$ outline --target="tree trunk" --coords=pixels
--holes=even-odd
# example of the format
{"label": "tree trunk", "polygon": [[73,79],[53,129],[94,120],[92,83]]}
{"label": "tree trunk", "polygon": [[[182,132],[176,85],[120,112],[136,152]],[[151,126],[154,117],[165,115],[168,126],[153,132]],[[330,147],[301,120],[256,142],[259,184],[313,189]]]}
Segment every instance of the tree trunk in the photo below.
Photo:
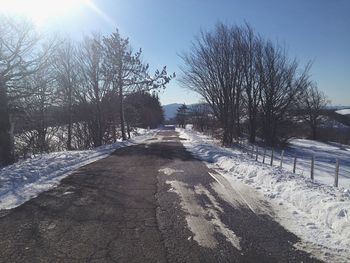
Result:
{"label": "tree trunk", "polygon": [[72,150],[72,145],[71,147],[72,141],[72,96],[71,92],[72,93],[71,89],[69,89],[68,98],[68,131],[67,146],[67,150]]}
{"label": "tree trunk", "polygon": [[256,137],[256,120],[255,118],[251,118],[249,121],[249,142],[251,143],[255,143]]}
{"label": "tree trunk", "polygon": [[38,133],[38,146],[40,153],[44,153],[45,152],[47,147],[46,148],[45,137],[46,137],[44,128],[43,127],[42,125],[41,127],[39,127],[37,131]]}
{"label": "tree trunk", "polygon": [[114,117],[112,123],[112,127],[113,131],[112,129],[113,142],[116,143],[117,141],[116,125],[116,123],[114,119]]}
{"label": "tree trunk", "polygon": [[[256,100],[255,100],[251,98],[248,98],[248,107],[249,125],[249,142],[251,143],[255,143],[256,139],[257,121],[257,105]],[[248,93],[248,96],[250,97],[252,96],[251,93]]]}
{"label": "tree trunk", "polygon": [[11,128],[10,115],[8,105],[8,99],[5,85],[0,82],[0,165],[8,165],[14,163],[15,159],[14,152],[14,141],[12,137]]}
{"label": "tree trunk", "polygon": [[278,124],[276,119],[274,117],[273,119],[273,126],[271,127],[272,129],[272,133],[271,146],[276,146],[279,141],[279,138],[277,138],[277,132]]}
{"label": "tree trunk", "polygon": [[233,133],[234,127],[235,129],[234,123],[231,116],[225,119],[228,119],[223,123],[224,131],[222,140],[222,144],[225,146],[231,146],[233,141]]}
{"label": "tree trunk", "polygon": [[231,144],[230,141],[230,135],[228,129],[225,128],[224,131],[223,135],[222,144],[225,146],[229,146]]}
{"label": "tree trunk", "polygon": [[131,137],[130,132],[130,126],[128,122],[126,122],[127,128],[128,139],[132,138]]}
{"label": "tree trunk", "polygon": [[120,108],[120,123],[122,136],[122,140],[126,140],[127,139],[125,129],[124,112],[123,98],[123,94],[122,85],[120,85],[119,88],[119,92]]}
{"label": "tree trunk", "polygon": [[236,122],[235,127],[235,134],[234,134],[236,139],[238,139],[241,135],[240,118],[240,107],[241,91],[239,88],[237,91],[235,103],[235,118]]}
{"label": "tree trunk", "polygon": [[45,111],[45,91],[44,89],[40,89],[40,99],[39,110],[40,114],[39,117],[39,121],[37,130],[38,136],[38,147],[39,151],[41,154],[45,152],[47,147],[46,146],[45,138],[46,136],[46,125],[45,118],[46,120]]}
{"label": "tree trunk", "polygon": [[97,146],[101,146],[102,144],[103,135],[102,124],[102,115],[100,101],[97,101]]}
{"label": "tree trunk", "polygon": [[71,116],[69,116],[68,129],[67,147],[67,148],[68,151],[72,150],[71,141],[72,143],[72,125]]}
{"label": "tree trunk", "polygon": [[317,138],[317,127],[313,125],[311,128],[312,132],[312,140],[316,140]]}

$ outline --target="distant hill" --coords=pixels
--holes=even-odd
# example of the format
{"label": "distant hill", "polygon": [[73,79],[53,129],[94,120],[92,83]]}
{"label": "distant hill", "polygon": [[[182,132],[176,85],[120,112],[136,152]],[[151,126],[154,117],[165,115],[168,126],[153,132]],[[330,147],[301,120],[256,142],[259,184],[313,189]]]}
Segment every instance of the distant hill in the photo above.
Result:
{"label": "distant hill", "polygon": [[168,120],[174,118],[176,115],[177,109],[183,104],[176,103],[172,103],[174,104],[168,104],[163,106],[163,108],[165,120]]}
{"label": "distant hill", "polygon": [[334,110],[339,110],[346,109],[350,109],[350,106],[338,105],[329,105],[325,107],[327,108],[325,109]]}

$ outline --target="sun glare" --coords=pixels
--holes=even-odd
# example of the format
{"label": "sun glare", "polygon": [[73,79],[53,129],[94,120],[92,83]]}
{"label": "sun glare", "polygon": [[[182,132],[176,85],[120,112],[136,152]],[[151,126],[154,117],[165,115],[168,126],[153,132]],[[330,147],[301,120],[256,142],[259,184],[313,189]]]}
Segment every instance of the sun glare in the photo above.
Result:
{"label": "sun glare", "polygon": [[0,13],[9,14],[16,14],[27,17],[33,21],[36,25],[42,25],[50,19],[64,16],[68,14],[77,10],[80,6],[85,5],[91,6],[90,0],[0,0]]}

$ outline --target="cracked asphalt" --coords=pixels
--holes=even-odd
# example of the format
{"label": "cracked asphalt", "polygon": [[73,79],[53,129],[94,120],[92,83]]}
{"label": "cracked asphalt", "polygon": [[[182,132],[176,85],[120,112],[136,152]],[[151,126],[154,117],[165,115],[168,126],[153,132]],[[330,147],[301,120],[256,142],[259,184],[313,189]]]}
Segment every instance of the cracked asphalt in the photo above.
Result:
{"label": "cracked asphalt", "polygon": [[[0,212],[0,262],[319,262],[307,253],[294,247],[300,241],[295,235],[287,231],[277,223],[267,214],[257,214],[247,206],[233,204],[241,202],[234,189],[226,189],[225,182],[202,162],[193,157],[184,147],[175,131],[162,131],[154,138],[145,143],[116,150],[113,154],[106,158],[80,168],[62,181],[58,187],[46,192],[16,208]],[[222,197],[216,187],[221,187],[230,194]],[[256,202],[256,206],[265,206],[268,210],[268,204]]]}

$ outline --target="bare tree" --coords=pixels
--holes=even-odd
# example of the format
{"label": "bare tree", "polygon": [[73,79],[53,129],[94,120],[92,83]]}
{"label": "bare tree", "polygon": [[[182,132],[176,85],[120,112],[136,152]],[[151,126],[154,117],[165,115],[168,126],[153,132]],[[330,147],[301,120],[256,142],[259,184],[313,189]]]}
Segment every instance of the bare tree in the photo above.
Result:
{"label": "bare tree", "polygon": [[79,49],[79,65],[81,77],[81,83],[78,95],[81,104],[85,104],[86,105],[85,109],[89,111],[85,113],[88,115],[88,124],[92,139],[95,147],[102,145],[104,132],[106,128],[105,123],[106,125],[103,112],[103,105],[102,101],[108,92],[110,87],[108,80],[106,79],[102,68],[103,62],[103,53],[102,38],[96,34],[94,35],[85,37]]}
{"label": "bare tree", "polygon": [[290,60],[282,46],[273,44],[269,41],[265,41],[254,33],[253,29],[247,24],[241,27],[218,24],[213,32],[202,32],[199,38],[193,43],[190,51],[181,56],[185,64],[182,68],[183,75],[180,81],[182,85],[200,94],[211,107],[223,130],[222,141],[224,145],[230,145],[234,137],[239,136],[242,114],[247,114],[249,130],[249,141],[254,142],[256,137],[259,123],[258,119],[262,119],[261,126],[265,142],[270,145],[276,144],[284,133],[283,127],[292,109],[309,84],[309,77],[308,72],[310,63],[301,71],[296,60]]}
{"label": "bare tree", "polygon": [[235,122],[239,122],[238,104],[242,87],[242,58],[239,47],[242,34],[242,29],[238,27],[230,27],[223,24],[218,24],[213,32],[202,32],[200,36],[193,44],[190,51],[180,56],[185,64],[181,69],[183,73],[182,77],[180,81],[183,86],[192,90],[200,94],[211,107],[215,116],[219,121],[223,129],[223,133],[222,144],[229,145],[233,142],[233,137],[238,135],[238,132],[234,130],[235,126]]}
{"label": "bare tree", "polygon": [[261,83],[261,107],[262,119],[263,137],[266,144],[271,145],[278,143],[278,138],[284,135],[278,132],[282,132],[281,125],[288,117],[288,112],[295,104],[299,98],[305,91],[309,84],[309,77],[308,72],[310,67],[310,63],[303,70],[299,70],[299,66],[296,60],[290,60],[287,55],[284,49],[278,45],[274,45],[270,42],[266,42],[263,48],[259,68],[259,76]]}
{"label": "bare tree", "polygon": [[54,83],[54,77],[51,66],[46,63],[46,66],[37,71],[28,78],[28,86],[31,90],[31,96],[26,98],[27,102],[25,113],[26,115],[26,120],[28,123],[27,127],[31,127],[31,129],[27,129],[27,132],[30,131],[35,133],[34,145],[34,149],[41,153],[49,151],[49,144],[47,138],[50,126],[54,124],[52,120],[50,120],[49,111],[50,109],[55,103],[56,98],[55,93],[56,86]]}
{"label": "bare tree", "polygon": [[26,77],[38,70],[41,58],[35,52],[39,42],[39,38],[33,27],[28,21],[1,16],[0,19],[0,79],[0,165],[4,165],[12,163],[15,159],[14,148],[14,137],[13,133],[14,129],[13,115],[14,109],[14,102],[20,98],[29,94],[21,81]]}
{"label": "bare tree", "polygon": [[76,98],[77,89],[78,81],[78,73],[77,52],[75,44],[68,38],[62,40],[59,46],[56,51],[52,61],[56,71],[56,79],[58,83],[58,90],[57,90],[60,99],[66,110],[67,116],[67,150],[72,150],[73,108]]}
{"label": "bare tree", "polygon": [[311,132],[311,138],[315,141],[317,138],[317,131],[319,127],[320,123],[322,119],[322,112],[327,107],[328,101],[324,93],[317,88],[316,84],[311,84],[306,90],[304,94],[301,99],[301,105],[303,113],[303,118],[310,128]]}
{"label": "bare tree", "polygon": [[[15,161],[14,132],[17,138],[26,138],[27,144],[26,149],[21,150],[22,154],[42,152],[58,149],[88,148],[117,140],[117,128],[121,128],[122,138],[126,139],[124,112],[124,98],[136,91],[153,91],[164,87],[175,75],[169,76],[165,67],[160,71],[156,70],[153,75],[149,74],[149,66],[142,61],[141,50],[133,52],[128,40],[120,37],[118,31],[103,39],[98,33],[84,38],[79,46],[67,38],[58,42],[39,37],[28,21],[0,16],[0,165],[6,165]],[[143,94],[152,109],[145,109],[143,124],[148,123],[153,126],[162,119],[162,113],[157,96]],[[50,146],[49,137],[52,131],[59,132],[55,135],[58,142],[55,149]],[[130,138],[130,124],[134,121],[130,117],[126,123],[128,133]],[[48,43],[41,46],[42,39]],[[158,117],[151,116],[154,112]],[[120,118],[120,127],[117,123]]]}
{"label": "bare tree", "polygon": [[246,111],[248,116],[248,120],[249,142],[254,143],[256,138],[257,132],[257,121],[260,104],[261,90],[261,84],[258,72],[258,65],[261,58],[262,52],[263,41],[260,37],[256,36],[252,28],[248,24],[242,32],[243,34],[242,38],[241,49],[243,60],[243,78],[244,100]]}
{"label": "bare tree", "polygon": [[189,118],[195,129],[197,129],[203,132],[209,128],[212,128],[211,125],[212,120],[211,119],[212,112],[208,104],[204,103],[199,103],[201,104],[195,104],[190,107],[189,112]]}

